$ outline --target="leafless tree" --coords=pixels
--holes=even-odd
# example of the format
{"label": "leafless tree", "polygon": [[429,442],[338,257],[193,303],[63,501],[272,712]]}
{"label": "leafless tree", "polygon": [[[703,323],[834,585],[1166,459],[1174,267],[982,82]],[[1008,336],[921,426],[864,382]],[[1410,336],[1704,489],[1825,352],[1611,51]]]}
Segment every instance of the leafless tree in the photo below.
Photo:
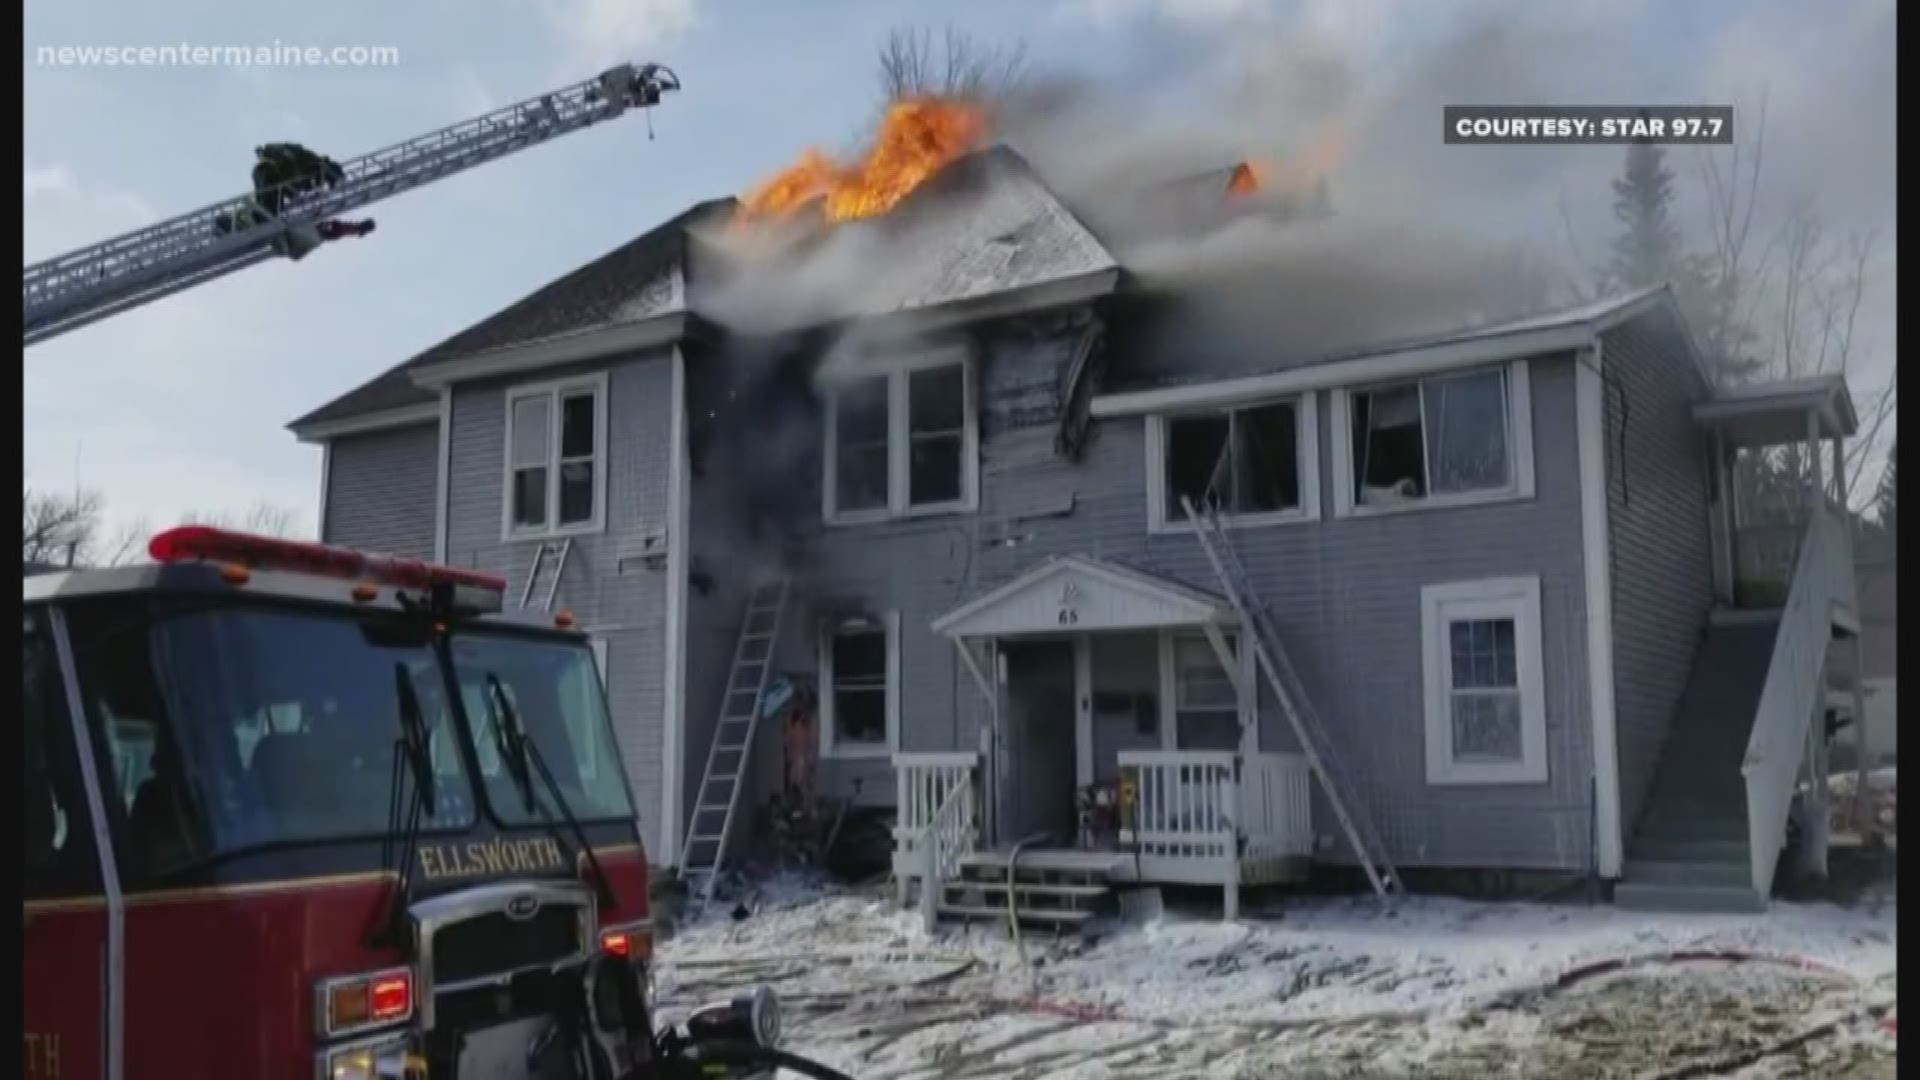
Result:
{"label": "leafless tree", "polygon": [[955,97],[973,101],[988,101],[1016,90],[1026,77],[1026,52],[1024,44],[1005,46],[987,43],[949,25],[936,40],[934,34],[925,27],[901,27],[891,30],[877,52],[878,78],[885,102],[920,96]]}
{"label": "leafless tree", "polygon": [[289,508],[265,502],[260,502],[237,514],[225,511],[190,511],[182,516],[183,523],[207,525],[274,537],[292,537],[304,530],[298,513]]}
{"label": "leafless tree", "polygon": [[23,485],[23,563],[68,567],[88,565],[100,526],[103,501],[97,492],[77,491],[66,493],[39,490]]}

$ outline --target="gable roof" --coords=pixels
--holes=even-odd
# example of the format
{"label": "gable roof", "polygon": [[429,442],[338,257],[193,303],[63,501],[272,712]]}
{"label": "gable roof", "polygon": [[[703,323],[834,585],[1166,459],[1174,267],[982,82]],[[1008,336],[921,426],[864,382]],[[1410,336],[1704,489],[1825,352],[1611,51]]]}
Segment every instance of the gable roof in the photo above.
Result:
{"label": "gable roof", "polygon": [[[1237,616],[1225,599],[1173,580],[1104,560],[1080,556],[1056,556],[1000,587],[957,607],[931,622],[933,632],[952,638],[1061,631],[1064,624],[1081,631],[1205,625],[1228,626],[1237,622]],[[1071,624],[1061,622],[1069,610],[1073,614]]]}
{"label": "gable roof", "polygon": [[701,202],[633,240],[538,289],[514,303],[291,422],[288,427],[296,430],[318,424],[431,403],[436,395],[412,382],[411,373],[419,368],[468,355],[534,343],[572,333],[633,322],[686,308],[686,275],[687,231],[692,227],[732,210],[733,198]]}

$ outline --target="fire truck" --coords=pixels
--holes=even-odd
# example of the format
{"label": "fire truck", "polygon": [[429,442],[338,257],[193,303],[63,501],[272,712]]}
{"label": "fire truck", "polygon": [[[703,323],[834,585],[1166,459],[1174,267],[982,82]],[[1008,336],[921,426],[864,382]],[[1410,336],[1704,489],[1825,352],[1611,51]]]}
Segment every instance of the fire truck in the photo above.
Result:
{"label": "fire truck", "polygon": [[762,1075],[778,1055],[779,1005],[765,989],[693,1012],[682,1026],[655,1029],[647,968],[652,948],[646,861],[592,651],[567,616],[503,611],[504,581],[480,572],[189,525],[153,537],[150,564],[26,577],[23,627],[25,1075],[35,1077],[591,1078]]}
{"label": "fire truck", "polygon": [[[481,571],[189,525],[153,537],[150,564],[25,576],[23,698],[25,1076],[158,1080],[182,1077],[483,1080],[633,1080],[766,1075],[776,1067],[830,1080],[843,1074],[778,1049],[779,1004],[764,986],[662,1024],[651,997],[647,863],[591,649],[565,614],[504,610],[505,581]],[[255,198],[245,194],[24,269],[23,318],[29,345],[278,256],[300,259],[317,248],[333,217],[656,102],[679,81],[660,64],[631,65],[346,162],[333,184],[272,199],[275,215],[243,214]]]}

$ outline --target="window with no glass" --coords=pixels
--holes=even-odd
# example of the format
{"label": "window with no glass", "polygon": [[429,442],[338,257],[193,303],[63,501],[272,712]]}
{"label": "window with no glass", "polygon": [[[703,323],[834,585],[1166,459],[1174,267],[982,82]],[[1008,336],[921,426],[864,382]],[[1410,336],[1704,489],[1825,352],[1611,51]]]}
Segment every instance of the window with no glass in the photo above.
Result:
{"label": "window with no glass", "polygon": [[895,618],[891,615],[882,620],[832,627],[823,632],[821,645],[822,683],[830,690],[822,704],[822,741],[825,752],[846,756],[887,753],[893,742],[891,734],[895,709],[893,691]]}
{"label": "window with no glass", "polygon": [[1306,508],[1302,484],[1311,466],[1301,424],[1301,402],[1297,399],[1236,409],[1164,418],[1163,484],[1164,502],[1157,509],[1156,524],[1186,521],[1182,498],[1191,500],[1196,508],[1213,507],[1225,515],[1244,517],[1301,513]]}
{"label": "window with no glass", "polygon": [[1505,490],[1515,485],[1510,376],[1506,367],[1428,378],[1404,384],[1351,392],[1350,398],[1351,456],[1351,490],[1353,505],[1365,507],[1392,506],[1439,498]]}
{"label": "window with no glass", "polygon": [[829,520],[856,520],[969,508],[976,486],[975,431],[966,361],[925,364],[843,380],[830,393],[827,429],[828,463],[825,511]]}

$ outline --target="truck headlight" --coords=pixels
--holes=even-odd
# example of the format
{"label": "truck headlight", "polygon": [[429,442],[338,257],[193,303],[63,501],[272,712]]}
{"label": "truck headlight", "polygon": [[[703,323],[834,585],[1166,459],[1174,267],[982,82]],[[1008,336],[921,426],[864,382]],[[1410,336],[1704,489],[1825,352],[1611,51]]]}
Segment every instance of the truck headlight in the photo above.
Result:
{"label": "truck headlight", "polygon": [[412,1052],[409,1035],[403,1033],[394,1033],[321,1050],[318,1056],[317,1080],[411,1080],[427,1077],[425,1060]]}

